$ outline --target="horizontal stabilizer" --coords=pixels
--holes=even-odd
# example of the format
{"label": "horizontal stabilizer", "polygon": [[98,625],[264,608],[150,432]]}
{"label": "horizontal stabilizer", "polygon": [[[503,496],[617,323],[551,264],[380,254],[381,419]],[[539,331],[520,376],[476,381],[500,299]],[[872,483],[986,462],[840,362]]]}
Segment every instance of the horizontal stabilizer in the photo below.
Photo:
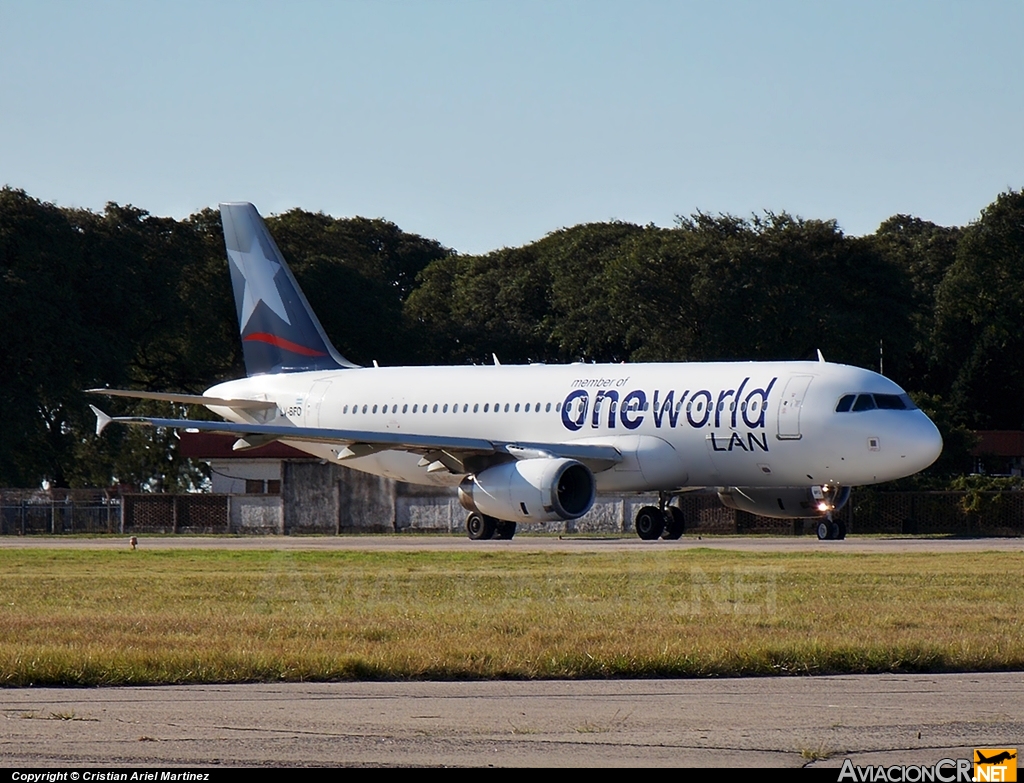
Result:
{"label": "horizontal stabilizer", "polygon": [[228,399],[198,395],[98,388],[86,390],[87,393],[119,397],[211,406],[228,407],[236,409],[255,410],[264,410],[276,408],[276,403],[262,400]]}

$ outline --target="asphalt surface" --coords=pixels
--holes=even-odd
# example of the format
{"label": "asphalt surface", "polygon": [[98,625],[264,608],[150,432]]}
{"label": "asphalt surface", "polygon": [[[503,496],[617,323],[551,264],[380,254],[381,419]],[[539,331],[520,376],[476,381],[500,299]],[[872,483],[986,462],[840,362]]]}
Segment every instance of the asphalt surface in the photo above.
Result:
{"label": "asphalt surface", "polygon": [[[518,535],[512,540],[471,541],[464,535],[422,534],[394,534],[388,535],[299,536],[138,536],[138,546],[142,548],[169,549],[211,548],[218,549],[411,551],[636,551],[647,548],[683,550],[697,548],[709,548],[745,551],[784,552],[822,551],[860,553],[1024,551],[1024,538],[886,537],[852,536],[842,541],[818,541],[815,536],[787,537],[736,536],[686,536],[676,541],[642,541],[637,536],[533,535]],[[78,536],[0,536],[0,548],[49,548],[110,549],[127,548],[129,537],[125,535],[90,538]]]}
{"label": "asphalt surface", "polygon": [[1018,747],[1024,744],[1024,680],[1019,673],[983,674],[600,681],[290,684],[78,689],[10,689],[1,691],[0,756],[5,766],[554,766],[839,767],[847,757],[855,764],[934,764],[944,758],[971,758],[974,747]]}

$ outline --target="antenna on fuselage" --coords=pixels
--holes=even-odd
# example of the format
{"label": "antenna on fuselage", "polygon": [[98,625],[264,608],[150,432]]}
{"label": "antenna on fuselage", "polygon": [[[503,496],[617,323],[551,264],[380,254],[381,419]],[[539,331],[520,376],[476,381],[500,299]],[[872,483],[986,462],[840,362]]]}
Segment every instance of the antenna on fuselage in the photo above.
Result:
{"label": "antenna on fuselage", "polygon": [[817,353],[818,361],[821,363],[826,363],[826,361],[820,349],[817,349]]}
{"label": "antenna on fuselage", "polygon": [[492,353],[492,355],[493,361],[495,366],[501,366],[501,364],[497,356],[496,357],[496,353]]}

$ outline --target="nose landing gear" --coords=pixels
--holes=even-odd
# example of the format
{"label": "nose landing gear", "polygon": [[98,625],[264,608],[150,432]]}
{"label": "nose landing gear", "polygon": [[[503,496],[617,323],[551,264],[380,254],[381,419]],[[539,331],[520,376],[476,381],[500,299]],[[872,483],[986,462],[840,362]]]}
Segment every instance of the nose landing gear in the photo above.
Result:
{"label": "nose landing gear", "polygon": [[819,540],[841,540],[845,539],[847,531],[846,523],[842,521],[836,523],[832,518],[832,514],[830,511],[826,518],[818,522],[816,530],[817,536]]}
{"label": "nose landing gear", "polygon": [[845,503],[849,492],[848,488],[834,487],[826,484],[819,487],[814,485],[811,489],[812,495],[818,503],[818,510],[825,513],[824,519],[819,520],[816,529],[818,540],[844,540],[847,532],[846,523],[842,521],[836,522],[833,518],[834,510]]}

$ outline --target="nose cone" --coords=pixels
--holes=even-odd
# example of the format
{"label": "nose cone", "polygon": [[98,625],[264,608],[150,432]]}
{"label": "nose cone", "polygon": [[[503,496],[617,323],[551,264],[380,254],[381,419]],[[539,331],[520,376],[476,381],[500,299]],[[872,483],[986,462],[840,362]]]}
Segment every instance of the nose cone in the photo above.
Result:
{"label": "nose cone", "polygon": [[907,466],[906,475],[911,475],[925,469],[934,463],[941,454],[943,445],[942,438],[935,424],[923,412],[919,413],[905,440],[901,454]]}

